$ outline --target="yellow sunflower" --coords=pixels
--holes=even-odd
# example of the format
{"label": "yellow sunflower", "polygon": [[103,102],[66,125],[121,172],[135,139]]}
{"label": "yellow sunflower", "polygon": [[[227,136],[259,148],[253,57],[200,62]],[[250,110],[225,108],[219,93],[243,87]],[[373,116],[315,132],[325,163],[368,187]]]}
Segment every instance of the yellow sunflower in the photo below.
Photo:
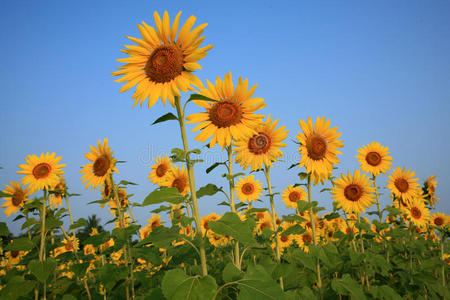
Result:
{"label": "yellow sunflower", "polygon": [[419,198],[414,198],[408,202],[408,207],[407,216],[409,220],[417,226],[420,227],[425,227],[427,223],[430,216],[429,211],[425,206],[423,199]]}
{"label": "yellow sunflower", "polygon": [[87,189],[90,187],[96,189],[100,185],[104,184],[105,180],[109,177],[112,172],[118,172],[115,166],[117,160],[112,156],[113,152],[109,146],[108,148],[108,140],[109,139],[105,138],[102,145],[100,138],[98,142],[97,147],[90,146],[91,152],[85,153],[84,156],[94,163],[89,163],[83,166],[80,172],[83,173],[82,180],[83,183],[87,181],[86,188]]}
{"label": "yellow sunflower", "polygon": [[446,226],[449,222],[449,216],[446,215],[446,214],[439,212],[435,212],[437,213],[432,214],[430,220],[430,225],[438,227],[442,227]]}
{"label": "yellow sunflower", "polygon": [[4,212],[8,218],[12,213],[16,214],[21,207],[23,207],[24,203],[29,200],[27,199],[31,194],[28,187],[21,187],[19,182],[10,181],[9,184],[5,186],[5,190],[3,192],[6,194],[11,195],[11,197],[4,197],[5,203],[1,206],[6,208]]}
{"label": "yellow sunflower", "polygon": [[149,223],[150,227],[152,230],[157,227],[162,226],[163,223],[160,218],[161,218],[161,216],[157,214],[153,214],[151,218],[146,221]]}
{"label": "yellow sunflower", "polygon": [[[118,187],[118,189],[117,193],[121,207],[121,208],[125,208],[128,206],[129,202],[126,190],[120,187]],[[116,213],[117,207],[116,200],[112,199],[107,203],[110,208],[110,213],[113,215],[117,214]]]}
{"label": "yellow sunflower", "polygon": [[401,169],[400,167],[397,167],[392,174],[387,177],[389,178],[387,188],[389,188],[394,195],[398,198],[402,198],[406,203],[414,198],[417,198],[421,196],[420,186],[417,182],[419,178],[414,178],[415,172],[409,169],[405,171],[405,168]]}
{"label": "yellow sunflower", "polygon": [[58,208],[56,207],[62,206],[62,199],[65,195],[67,189],[66,182],[62,175],[58,177],[60,178],[59,179],[58,183],[51,187],[51,190],[54,192],[50,194],[49,198],[50,202],[50,206],[53,208]]}
{"label": "yellow sunflower", "polygon": [[273,120],[269,115],[265,121],[260,125],[254,128],[256,133],[240,140],[236,139],[234,152],[236,153],[236,162],[240,164],[246,170],[250,165],[252,170],[262,169],[264,165],[272,167],[272,162],[276,162],[283,154],[280,148],[285,147],[287,145],[281,142],[286,139],[288,132],[284,126],[277,128],[278,120]]}
{"label": "yellow sunflower", "polygon": [[115,81],[120,82],[128,82],[121,88],[120,92],[125,92],[137,84],[136,91],[132,97],[135,101],[133,107],[139,102],[141,106],[148,97],[148,108],[152,107],[159,98],[165,103],[167,99],[174,107],[174,97],[180,96],[180,91],[184,92],[195,89],[190,85],[201,87],[202,83],[192,72],[202,67],[196,62],[205,57],[207,52],[214,46],[210,45],[199,48],[204,39],[201,35],[207,23],[192,29],[196,19],[194,16],[189,17],[178,32],[181,11],[177,14],[171,26],[168,14],[165,10],[162,21],[157,12],[154,12],[154,17],[156,29],[143,22],[143,25],[138,24],[138,28],[142,36],[142,39],[127,37],[138,45],[125,45],[126,49],[120,50],[129,55],[129,57],[116,60],[125,64],[112,73],[113,76],[125,75]]}
{"label": "yellow sunflower", "polygon": [[356,157],[360,163],[362,171],[370,173],[375,176],[377,176],[381,173],[386,173],[386,171],[390,169],[392,162],[392,158],[389,156],[388,147],[384,146],[377,142],[373,142],[358,149],[358,154]]}
{"label": "yellow sunflower", "polygon": [[29,185],[30,192],[34,193],[36,191],[44,188],[49,189],[54,185],[58,183],[59,179],[58,175],[65,173],[60,168],[67,166],[64,164],[58,164],[62,157],[55,157],[55,153],[46,153],[44,156],[43,152],[39,157],[35,155],[28,155],[25,159],[26,163],[18,166],[23,170],[16,172],[19,174],[24,174],[25,176],[22,180],[22,184]]}
{"label": "yellow sunflower", "polygon": [[272,219],[270,215],[266,212],[264,212],[263,217],[257,221],[257,225],[255,229],[259,234],[262,234],[264,228],[268,228],[272,230],[274,229]]}
{"label": "yellow sunflower", "polygon": [[176,187],[178,190],[182,195],[186,195],[190,190],[189,185],[189,181],[187,171],[183,165],[181,168],[175,166],[169,176],[168,181],[168,186],[172,187]]}
{"label": "yellow sunflower", "polygon": [[307,228],[306,231],[301,234],[297,235],[294,235],[294,239],[299,247],[305,252],[309,252],[309,245],[312,244],[313,244],[313,234],[311,229]]}
{"label": "yellow sunflower", "polygon": [[19,263],[24,256],[28,254],[28,251],[9,251],[5,252],[5,257],[9,266],[11,266],[19,264]]}
{"label": "yellow sunflower", "polygon": [[282,200],[286,205],[289,208],[297,209],[297,201],[302,200],[307,200],[307,195],[305,189],[302,187],[294,187],[290,184],[282,193]]}
{"label": "yellow sunflower", "polygon": [[152,171],[150,171],[148,178],[151,182],[160,186],[167,186],[168,184],[168,180],[172,171],[173,167],[171,162],[167,155],[165,156],[158,156],[158,158],[153,160],[157,163],[151,166]]}
{"label": "yellow sunflower", "polygon": [[434,176],[431,176],[425,181],[424,186],[424,194],[426,201],[431,205],[429,206],[433,207],[438,203],[439,199],[439,197],[435,194],[436,186],[437,188],[437,183],[436,176],[432,175]]}
{"label": "yellow sunflower", "polygon": [[140,229],[140,236],[141,240],[142,240],[148,237],[152,230],[152,228],[150,224],[147,224],[146,226]]}
{"label": "yellow sunflower", "polygon": [[324,116],[321,118],[317,117],[315,125],[313,124],[312,120],[309,116],[306,122],[302,120],[299,121],[300,126],[304,132],[298,134],[296,137],[300,145],[298,149],[302,157],[299,164],[299,167],[305,166],[306,172],[310,174],[315,184],[323,182],[330,177],[333,169],[333,165],[339,163],[339,159],[337,158],[337,154],[343,154],[336,149],[343,147],[342,141],[338,139],[341,133],[337,131],[338,127],[330,128],[330,120],[326,120]]}
{"label": "yellow sunflower", "polygon": [[211,244],[216,247],[228,245],[230,238],[226,236],[218,234],[210,230],[210,231],[207,232],[207,236]]}
{"label": "yellow sunflower", "polygon": [[238,179],[236,183],[236,187],[237,195],[241,202],[249,202],[255,201],[261,196],[262,192],[262,183],[255,179],[253,175],[249,175],[251,176],[246,176]]}
{"label": "yellow sunflower", "polygon": [[202,130],[195,139],[201,142],[205,142],[212,136],[209,144],[211,148],[217,143],[220,147],[230,146],[233,139],[237,140],[245,138],[255,133],[254,128],[259,125],[263,116],[253,113],[257,110],[265,106],[263,98],[251,97],[256,89],[256,85],[248,90],[248,79],[243,80],[241,76],[235,89],[233,84],[231,72],[225,75],[223,82],[218,76],[214,87],[211,82],[207,81],[207,88],[200,88],[201,94],[217,101],[212,103],[204,101],[195,101],[196,104],[206,109],[206,112],[192,114],[187,117],[188,123],[199,123],[192,131]]}
{"label": "yellow sunflower", "polygon": [[211,214],[204,216],[201,219],[201,226],[202,234],[205,235],[209,228],[208,225],[210,221],[216,221],[220,219],[221,217],[215,213],[211,213]]}
{"label": "yellow sunflower", "polygon": [[352,213],[359,214],[374,203],[374,188],[366,175],[362,174],[357,170],[353,173],[353,177],[349,171],[347,177],[343,174],[334,181],[334,186],[331,191],[332,197],[343,210],[347,213]]}

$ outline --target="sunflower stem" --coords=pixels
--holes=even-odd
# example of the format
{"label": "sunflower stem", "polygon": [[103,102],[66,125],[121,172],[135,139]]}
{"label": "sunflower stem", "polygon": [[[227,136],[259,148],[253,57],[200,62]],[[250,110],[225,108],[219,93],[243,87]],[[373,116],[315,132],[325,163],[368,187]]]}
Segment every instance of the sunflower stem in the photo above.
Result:
{"label": "sunflower stem", "polygon": [[[231,146],[227,146],[228,160],[228,171],[230,178],[229,177],[230,198],[230,203],[231,211],[235,213],[237,213],[235,205],[235,184],[233,176],[233,158]],[[234,251],[234,263],[239,270],[241,270],[239,249],[239,245],[238,241],[235,241],[234,246],[235,250]]]}
{"label": "sunflower stem", "polygon": [[[444,247],[445,237],[444,233],[441,232],[440,240],[439,245],[440,243],[440,248],[441,260],[444,261]],[[445,288],[446,286],[446,281],[445,268],[445,264],[443,264],[441,268],[442,284]]]}
{"label": "sunflower stem", "polygon": [[377,189],[376,180],[376,176],[374,175],[372,175],[373,185],[374,183],[375,195],[376,201],[378,212],[378,214],[380,221],[381,224],[383,221],[382,213],[380,205],[379,194]]}
{"label": "sunflower stem", "polygon": [[208,275],[207,268],[205,249],[204,242],[202,236],[200,228],[201,228],[200,216],[199,215],[197,199],[195,184],[195,179],[193,169],[193,165],[191,161],[188,153],[189,149],[184,120],[184,114],[182,110],[179,96],[175,96],[175,103],[181,134],[184,150],[186,154],[186,166],[188,173],[189,183],[191,194],[193,206],[193,214],[196,225],[197,231],[197,235],[199,235],[200,244],[199,246],[202,271],[203,276]]}
{"label": "sunflower stem", "polygon": [[[73,217],[69,201],[69,199],[66,194],[64,197],[68,208],[70,219],[70,223],[72,227],[74,223],[73,218]],[[76,237],[76,232],[75,228],[71,229],[73,230],[73,236],[75,240]]]}
{"label": "sunflower stem", "polygon": [[[40,262],[44,262],[45,260],[45,254],[44,256],[45,250],[45,236],[46,232],[45,228],[46,214],[46,208],[47,200],[48,196],[46,187],[43,191],[44,192],[44,196],[42,205],[41,218],[41,240],[40,245],[39,258]],[[43,284],[43,299],[46,300],[46,281],[44,281]]]}

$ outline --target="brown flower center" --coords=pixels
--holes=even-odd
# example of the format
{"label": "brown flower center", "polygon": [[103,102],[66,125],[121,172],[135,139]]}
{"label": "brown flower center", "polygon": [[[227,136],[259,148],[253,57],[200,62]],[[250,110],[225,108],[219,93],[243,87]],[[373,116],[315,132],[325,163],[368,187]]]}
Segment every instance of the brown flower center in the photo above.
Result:
{"label": "brown flower center", "polygon": [[251,195],[254,191],[255,189],[253,184],[251,183],[246,183],[242,186],[241,190],[243,194],[247,195]]}
{"label": "brown flower center", "polygon": [[444,221],[442,217],[436,217],[433,221],[436,226],[442,226],[444,223]]}
{"label": "brown flower center", "polygon": [[15,258],[19,256],[19,251],[16,251],[14,250],[10,252],[12,258]]}
{"label": "brown flower center", "polygon": [[161,223],[157,220],[153,221],[151,224],[151,228],[153,229],[161,225]]}
{"label": "brown flower center", "polygon": [[181,193],[185,190],[187,183],[185,179],[183,178],[176,178],[172,183],[171,187],[176,187],[178,189],[179,193]]}
{"label": "brown flower center", "polygon": [[181,74],[184,69],[183,66],[183,54],[180,49],[173,45],[165,45],[157,48],[153,50],[146,64],[145,68],[145,72],[149,79],[154,82],[161,83],[169,82]]}
{"label": "brown flower center", "polygon": [[24,192],[22,191],[15,191],[12,197],[12,202],[13,206],[17,207],[21,205],[24,200]]}
{"label": "brown flower center", "polygon": [[280,239],[282,242],[287,242],[289,239],[289,237],[287,236],[281,236]]}
{"label": "brown flower center", "polygon": [[103,154],[96,159],[93,165],[93,172],[95,175],[100,177],[105,175],[109,169],[111,164],[110,160],[107,155]]}
{"label": "brown flower center", "polygon": [[203,226],[205,230],[208,230],[209,229],[208,224],[209,224],[209,220],[205,220],[205,221]]}
{"label": "brown flower center", "polygon": [[311,243],[312,241],[312,237],[308,234],[304,234],[302,237],[303,242],[306,243]]}
{"label": "brown flower center", "polygon": [[225,101],[218,103],[214,104],[212,108],[210,109],[209,114],[210,119],[213,124],[220,128],[227,127],[240,123],[242,116],[242,109],[237,103],[229,101]]}
{"label": "brown flower center", "polygon": [[167,165],[165,164],[162,164],[158,165],[158,166],[156,170],[156,175],[159,177],[163,177],[166,173],[168,169]]}
{"label": "brown flower center", "polygon": [[49,176],[51,171],[51,166],[47,163],[40,163],[34,167],[32,171],[33,176],[37,179],[45,178]]}
{"label": "brown flower center", "polygon": [[420,219],[422,215],[422,213],[420,209],[416,207],[412,207],[410,210],[411,214],[412,217],[416,219]]}
{"label": "brown flower center", "polygon": [[270,148],[271,144],[271,140],[269,136],[267,134],[260,132],[249,139],[248,146],[249,151],[257,155],[267,153]]}
{"label": "brown flower center", "polygon": [[326,153],[327,147],[326,141],[322,137],[318,135],[314,135],[307,141],[306,146],[308,153],[308,155],[311,159],[316,160],[320,160],[324,158]]}
{"label": "brown flower center", "polygon": [[270,228],[271,226],[271,225],[270,221],[266,221],[262,223],[260,227],[261,231],[265,228]]}
{"label": "brown flower center", "polygon": [[262,212],[258,212],[256,215],[257,219],[259,220],[264,218],[265,214]]}
{"label": "brown flower center", "polygon": [[296,203],[297,201],[301,199],[301,194],[297,191],[292,191],[289,195],[289,201],[292,202]]}
{"label": "brown flower center", "polygon": [[407,180],[403,178],[397,178],[394,183],[397,188],[401,193],[406,193],[404,192],[408,191],[409,185]]}
{"label": "brown flower center", "polygon": [[69,241],[68,241],[65,246],[65,248],[67,251],[71,251],[73,248],[72,243]]}
{"label": "brown flower center", "polygon": [[372,166],[376,166],[380,164],[381,162],[381,155],[377,152],[370,152],[366,155],[366,159],[365,157],[367,163]]}
{"label": "brown flower center", "polygon": [[354,202],[358,201],[361,198],[362,194],[362,190],[360,186],[356,184],[351,184],[347,186],[346,186],[344,190],[344,194],[347,199]]}

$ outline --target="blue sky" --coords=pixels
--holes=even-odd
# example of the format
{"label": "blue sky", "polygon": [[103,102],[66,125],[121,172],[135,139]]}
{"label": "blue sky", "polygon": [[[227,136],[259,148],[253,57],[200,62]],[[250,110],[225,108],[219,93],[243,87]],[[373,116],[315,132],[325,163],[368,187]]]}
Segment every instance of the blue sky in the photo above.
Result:
{"label": "blue sky", "polygon": [[[75,218],[96,214],[105,222],[110,218],[106,210],[86,203],[99,199],[99,192],[86,191],[81,183],[80,167],[88,162],[83,155],[100,138],[108,137],[117,158],[128,162],[118,166],[120,174],[116,178],[140,183],[128,191],[136,196],[131,199],[140,203],[155,187],[146,179],[153,158],[181,145],[177,124],[173,121],[153,126],[149,126],[157,117],[174,109],[159,102],[151,109],[132,108],[131,92],[119,94],[120,85],[110,74],[120,64],[115,60],[125,56],[120,50],[123,44],[130,44],[124,35],[140,37],[136,24],[144,21],[153,26],[153,12],[167,10],[172,17],[181,9],[183,21],[191,15],[197,16],[197,24],[207,23],[205,44],[213,44],[214,48],[200,63],[204,68],[195,74],[204,82],[231,71],[236,81],[239,75],[258,85],[254,95],[265,98],[267,105],[261,113],[271,114],[290,129],[284,161],[276,165],[272,173],[277,193],[296,180],[298,169],[286,170],[289,165],[299,159],[293,140],[299,129],[298,120],[321,116],[331,119],[332,126],[338,126],[344,143],[338,173],[359,168],[355,156],[359,147],[375,140],[389,147],[396,166],[412,168],[423,183],[427,176],[436,175],[439,182],[437,192],[441,199],[438,209],[449,214],[450,180],[449,134],[450,120],[450,6],[448,1],[405,1],[228,1],[224,2],[144,1],[1,1],[0,6],[1,59],[0,83],[2,94],[0,116],[2,141],[0,145],[0,185],[5,186],[9,181],[21,178],[16,172],[26,155],[53,152],[62,157],[70,190],[83,196],[71,199]],[[197,187],[211,182],[226,187],[226,183],[218,169],[207,177],[204,171],[209,164],[196,165]],[[200,199],[200,213],[223,212],[226,207],[216,205],[225,199],[220,196]],[[331,207],[331,195],[317,192],[322,188],[315,187],[314,198],[327,208]],[[225,157],[217,148],[204,152],[209,163]],[[150,207],[133,211],[141,224],[150,216]],[[0,213],[0,221],[7,221],[17,233],[20,226]],[[201,148],[201,144],[194,141],[194,134],[189,134],[191,148]],[[282,215],[289,212],[279,200],[276,207]],[[188,107],[188,112],[199,111],[194,105]],[[383,206],[389,202],[386,193],[382,199]],[[379,183],[383,185],[387,176],[381,176]]]}

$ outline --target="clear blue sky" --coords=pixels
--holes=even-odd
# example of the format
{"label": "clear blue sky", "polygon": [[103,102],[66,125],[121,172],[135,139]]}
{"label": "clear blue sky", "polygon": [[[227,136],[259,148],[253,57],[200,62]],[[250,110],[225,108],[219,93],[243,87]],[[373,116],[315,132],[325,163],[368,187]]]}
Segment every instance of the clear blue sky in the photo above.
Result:
{"label": "clear blue sky", "polygon": [[[126,56],[119,51],[128,41],[124,35],[139,37],[136,24],[143,21],[153,25],[153,12],[168,10],[172,17],[181,9],[183,22],[190,15],[196,15],[198,24],[207,23],[205,44],[213,44],[214,48],[200,63],[204,69],[195,73],[204,82],[231,71],[237,81],[239,74],[258,84],[255,95],[266,99],[265,114],[271,113],[290,129],[285,162],[277,164],[273,172],[277,193],[295,181],[298,169],[286,171],[287,167],[298,158],[295,144],[291,141],[299,129],[298,120],[325,115],[341,131],[344,145],[339,171],[353,170],[359,166],[356,160],[357,147],[375,140],[389,147],[394,159],[393,166],[408,167],[415,171],[422,182],[433,173],[439,180],[437,192],[441,199],[439,209],[449,215],[450,179],[449,130],[450,124],[450,1],[304,1],[203,1],[18,1],[0,2],[1,66],[0,153],[0,187],[21,177],[15,173],[26,155],[54,152],[63,157],[67,179],[71,192],[82,193],[82,197],[73,198],[72,205],[76,219],[95,213],[105,222],[110,214],[96,205],[85,206],[87,202],[99,199],[99,192],[86,191],[80,181],[80,167],[88,162],[83,155],[100,138],[108,137],[118,159],[128,162],[119,166],[119,178],[140,183],[127,192],[135,194],[133,200],[140,202],[155,187],[146,180],[152,157],[182,145],[175,121],[156,126],[149,126],[158,116],[174,109],[159,102],[151,109],[132,108],[131,93],[119,94],[120,86],[110,74],[120,64],[114,60]],[[218,170],[206,177],[204,171],[208,164],[196,166],[198,188],[211,181],[221,187],[227,184]],[[200,199],[200,213],[223,212],[225,208],[216,204],[224,200],[220,197]],[[330,194],[319,194],[317,186],[314,197],[322,206],[331,207]],[[134,209],[141,225],[150,215],[148,208]],[[208,151],[207,159],[211,162],[225,156],[217,148]],[[189,133],[191,149],[203,146],[193,140],[194,135]],[[281,214],[289,212],[279,200],[277,207]],[[10,223],[14,217],[7,218],[1,212],[0,220]],[[198,111],[197,107],[189,106],[188,112]],[[381,204],[388,204],[386,193]],[[16,232],[20,226],[16,224],[12,226]],[[379,182],[384,184],[385,176]]]}

